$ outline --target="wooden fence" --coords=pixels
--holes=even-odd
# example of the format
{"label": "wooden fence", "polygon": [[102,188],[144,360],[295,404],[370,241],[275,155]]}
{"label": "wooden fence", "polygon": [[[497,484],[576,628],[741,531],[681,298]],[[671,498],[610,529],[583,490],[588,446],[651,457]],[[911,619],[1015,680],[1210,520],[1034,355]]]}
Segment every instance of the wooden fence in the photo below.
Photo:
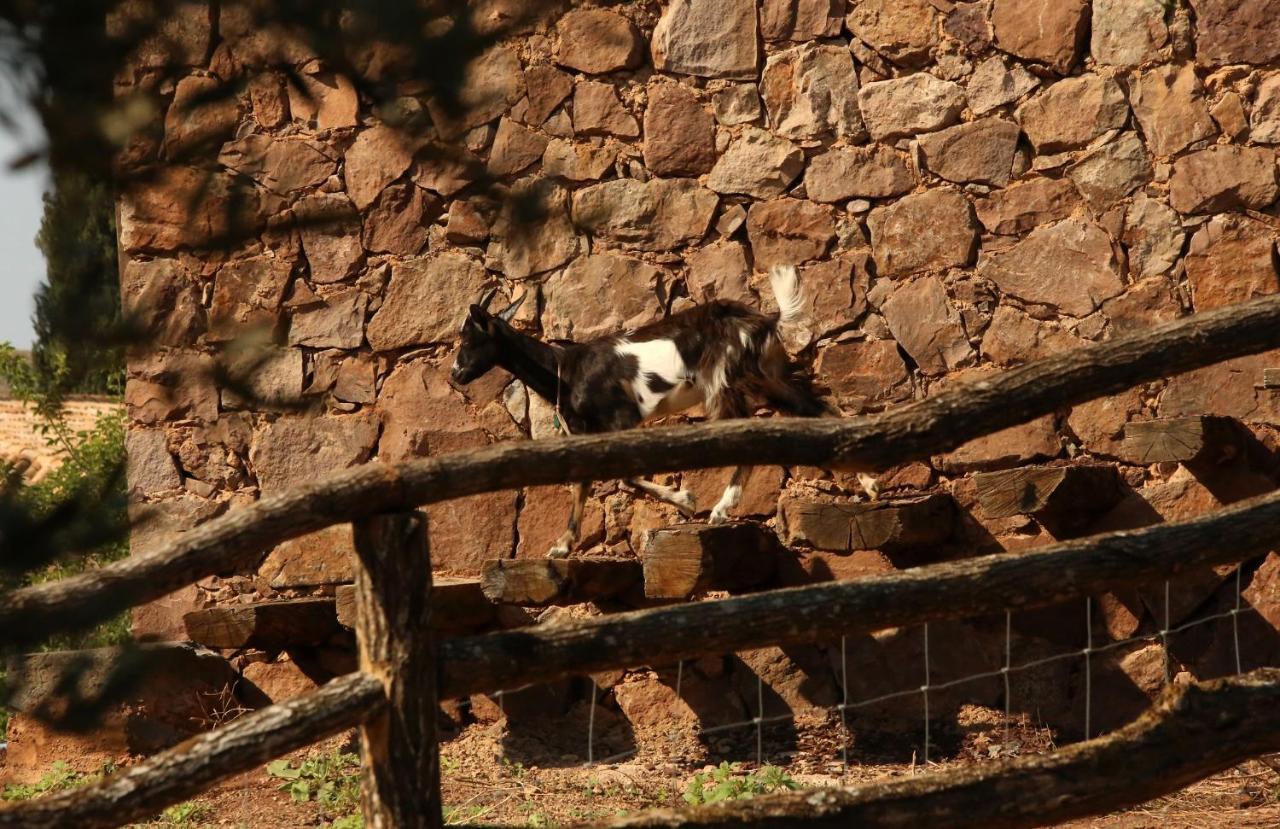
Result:
{"label": "wooden fence", "polygon": [[[811,421],[768,419],[511,444],[397,465],[372,464],[255,504],[185,534],[164,549],[59,581],[0,595],[0,645],[16,646],[168,594],[205,576],[247,565],[275,544],[330,525],[352,522],[359,561],[356,592],[359,670],[304,696],[254,712],[119,772],[95,785],[0,809],[0,827],[113,827],[148,817],[229,777],[351,727],[361,728],[363,813],[370,829],[442,825],[435,712],[440,699],[490,692],[570,675],[799,642],[908,624],[1043,606],[1209,565],[1242,562],[1280,542],[1280,492],[1193,519],[1072,541],[1017,555],[999,555],[916,568],[895,574],[593,618],[573,624],[436,641],[431,631],[431,572],[427,525],[417,506],[499,489],[748,463],[874,469],[952,449],[974,438],[1147,381],[1280,346],[1280,296],[1223,308],[972,382],[878,417]],[[1170,689],[1141,720],[1119,731],[1051,754],[851,790],[804,792],[697,810],[663,810],[613,821],[616,826],[851,824],[867,827],[917,825],[1006,827],[1040,825],[1144,801],[1264,752],[1280,750],[1280,671],[1263,670],[1232,679]]]}

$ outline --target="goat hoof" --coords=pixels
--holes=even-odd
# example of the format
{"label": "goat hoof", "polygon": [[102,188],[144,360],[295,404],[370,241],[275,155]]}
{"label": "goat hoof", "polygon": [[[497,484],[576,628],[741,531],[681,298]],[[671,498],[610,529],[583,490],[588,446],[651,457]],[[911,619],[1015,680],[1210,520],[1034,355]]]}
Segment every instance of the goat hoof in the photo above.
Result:
{"label": "goat hoof", "polygon": [[672,504],[687,518],[692,518],[696,513],[696,498],[692,493],[686,490],[679,490],[672,494]]}
{"label": "goat hoof", "polygon": [[563,545],[555,545],[547,552],[546,557],[550,559],[558,559],[567,558],[569,554],[569,548]]}
{"label": "goat hoof", "polygon": [[727,512],[722,510],[717,509],[712,511],[707,522],[711,525],[719,525],[727,523],[731,520]]}

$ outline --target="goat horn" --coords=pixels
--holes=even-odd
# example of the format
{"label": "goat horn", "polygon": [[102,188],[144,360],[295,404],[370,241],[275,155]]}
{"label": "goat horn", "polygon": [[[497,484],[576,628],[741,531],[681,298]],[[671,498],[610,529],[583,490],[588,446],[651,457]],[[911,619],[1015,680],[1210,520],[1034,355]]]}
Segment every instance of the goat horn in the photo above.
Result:
{"label": "goat horn", "polygon": [[484,294],[477,304],[482,309],[487,310],[490,303],[498,291],[498,287],[493,287]]}
{"label": "goat horn", "polygon": [[523,293],[498,315],[504,322],[510,322],[521,305],[527,297],[529,293],[527,289]]}

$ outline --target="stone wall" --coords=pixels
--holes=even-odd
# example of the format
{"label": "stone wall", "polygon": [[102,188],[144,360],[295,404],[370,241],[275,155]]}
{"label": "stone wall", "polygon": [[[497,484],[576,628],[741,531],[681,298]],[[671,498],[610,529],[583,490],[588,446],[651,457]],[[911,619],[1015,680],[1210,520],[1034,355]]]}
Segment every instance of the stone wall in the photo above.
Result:
{"label": "stone wall", "polygon": [[[810,333],[791,343],[847,415],[879,411],[925,396],[956,381],[1277,290],[1277,147],[1280,143],[1280,0],[674,0],[563,8],[521,28],[470,64],[458,112],[403,82],[393,103],[377,108],[286,33],[254,27],[237,3],[182,5],[175,43],[188,75],[158,83],[162,61],[145,50],[118,89],[158,100],[165,126],[128,147],[122,165],[158,171],[121,201],[125,296],[150,321],[162,347],[133,357],[127,394],[134,501],[163,516],[134,533],[136,551],[254,499],[366,462],[387,462],[551,434],[548,407],[500,372],[464,389],[450,385],[447,370],[465,306],[491,284],[508,296],[531,290],[516,325],[545,336],[584,338],[638,325],[717,297],[770,306],[763,273],[775,262],[800,265]],[[1257,385],[1279,354],[1237,360],[1051,415],[882,477],[884,493],[950,492],[964,517],[953,544],[913,559],[1038,546],[1064,534],[1029,516],[989,520],[977,505],[972,473],[1043,461],[1117,463],[1128,490],[1120,504],[1076,520],[1072,534],[1199,512],[1272,484],[1277,398]],[[570,499],[559,486],[467,498],[430,508],[433,561],[442,572],[474,576],[484,559],[542,556],[563,526]],[[280,546],[253,572],[209,580],[136,614],[138,632],[181,638],[181,612],[211,603],[327,592],[350,576],[348,535],[339,528]],[[1170,464],[1148,467],[1120,463],[1119,442],[1126,421],[1208,412],[1246,421],[1260,448],[1215,484]],[[602,482],[586,511],[584,550],[634,556],[646,530],[676,521],[674,511]],[[772,522],[780,497],[857,496],[857,483],[813,469],[756,469],[741,512]],[[261,402],[252,404],[211,370],[238,334],[265,327],[279,344],[244,378]],[[874,551],[800,552],[806,578],[847,577],[899,567],[905,559]],[[1120,636],[1146,629],[1155,617],[1136,599],[1110,616]],[[679,475],[709,508],[728,475],[724,470]],[[257,229],[229,252],[207,246],[235,220]],[[375,80],[392,56],[371,49],[352,63]],[[185,107],[209,90],[244,81],[236,96]],[[505,18],[502,3],[477,4],[481,30]],[[318,415],[269,404],[293,397],[316,404]],[[521,225],[519,204],[543,208],[534,227]],[[183,159],[183,149],[213,141],[209,157]],[[1193,604],[1216,601],[1217,580]],[[279,69],[286,62],[305,93]]]}

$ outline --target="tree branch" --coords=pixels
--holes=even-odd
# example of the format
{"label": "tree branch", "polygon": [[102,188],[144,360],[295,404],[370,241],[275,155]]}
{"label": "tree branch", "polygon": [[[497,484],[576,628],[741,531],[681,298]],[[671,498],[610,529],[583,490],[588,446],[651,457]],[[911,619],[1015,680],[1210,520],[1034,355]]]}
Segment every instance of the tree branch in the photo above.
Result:
{"label": "tree branch", "polygon": [[184,534],[161,550],[59,581],[12,591],[0,600],[0,643],[15,643],[104,619],[129,607],[155,599],[206,576],[244,566],[275,544],[331,525],[473,494],[524,486],[627,477],[652,473],[743,464],[813,465],[840,468],[878,468],[951,450],[970,440],[1136,384],[1280,346],[1280,295],[1249,301],[1159,326],[1124,339],[1094,345],[944,390],[933,397],[873,418],[802,420],[775,418],[514,443],[396,465],[369,464],[297,490],[272,496]]}
{"label": "tree branch", "polygon": [[657,810],[590,825],[597,828],[702,826],[793,827],[802,821],[806,829],[856,826],[862,829],[944,826],[954,829],[1022,829],[1105,813],[1167,794],[1260,754],[1280,750],[1280,670],[1262,669],[1246,675],[1168,689],[1155,705],[1137,721],[1106,736],[1040,756],[977,766],[844,790],[810,790],[694,808]]}
{"label": "tree branch", "polygon": [[1279,491],[1188,520],[1071,541],[1019,554],[1002,553],[847,581],[769,591],[740,597],[595,617],[561,625],[530,628],[441,641],[442,699],[512,688],[590,672],[666,664],[711,653],[724,653],[809,642],[830,642],[840,636],[933,621],[962,618],[1046,606],[1211,565],[1241,562],[1275,545],[1280,521]]}
{"label": "tree branch", "polygon": [[0,829],[56,829],[73,825],[79,829],[107,829],[150,817],[201,792],[217,782],[352,727],[381,711],[386,702],[381,681],[356,672],[334,680],[316,691],[246,715],[229,724],[193,738],[142,763],[121,770],[95,785],[0,808]]}

